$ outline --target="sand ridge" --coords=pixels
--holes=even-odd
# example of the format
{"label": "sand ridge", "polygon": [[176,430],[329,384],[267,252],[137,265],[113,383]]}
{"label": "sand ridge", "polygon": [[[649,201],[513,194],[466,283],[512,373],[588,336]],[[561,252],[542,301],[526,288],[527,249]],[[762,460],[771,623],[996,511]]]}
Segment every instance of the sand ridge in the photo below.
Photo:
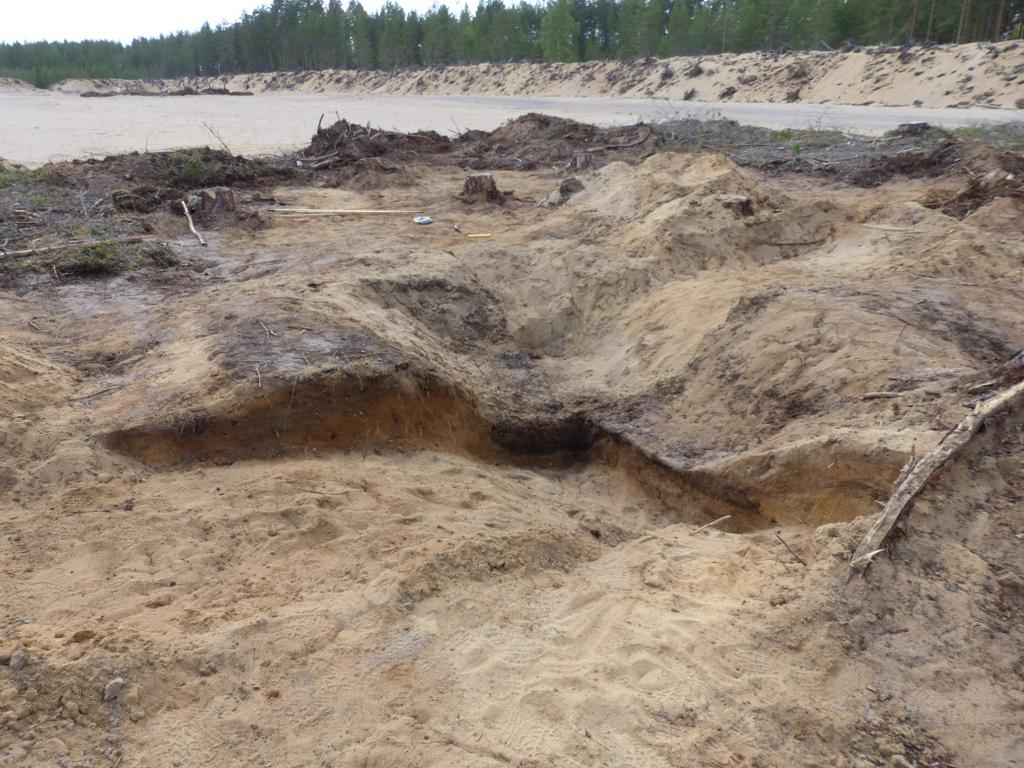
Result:
{"label": "sand ridge", "polygon": [[487,95],[491,96],[656,98],[676,100],[946,107],[979,105],[1017,108],[1024,92],[1024,43],[1010,42],[899,48],[887,47],[829,51],[760,52],[632,61],[599,61],[579,63],[508,63],[392,71],[331,70],[302,72],[279,72],[162,80],[65,80],[52,88],[65,93],[131,93],[150,94],[214,88],[261,93],[278,91],[407,95]]}

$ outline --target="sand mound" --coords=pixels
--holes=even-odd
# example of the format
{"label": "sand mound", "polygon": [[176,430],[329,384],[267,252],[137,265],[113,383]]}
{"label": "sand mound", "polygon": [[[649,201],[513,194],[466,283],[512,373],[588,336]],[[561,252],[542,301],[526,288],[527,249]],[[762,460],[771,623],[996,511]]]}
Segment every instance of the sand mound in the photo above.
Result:
{"label": "sand mound", "polygon": [[785,102],[895,105],[936,107],[981,104],[1014,108],[1024,84],[1024,46],[1017,42],[920,47],[855,49],[838,51],[760,52],[622,62],[598,61],[575,64],[527,63],[487,64],[389,72],[339,70],[270,73],[154,81],[67,80],[52,87],[64,92],[157,93],[215,88],[257,92],[289,90],[312,92],[534,96],[609,96],[707,101]]}
{"label": "sand mound", "polygon": [[[714,267],[762,264],[796,255],[801,247],[822,245],[831,235],[831,222],[842,217],[831,204],[794,205],[786,197],[745,177],[733,163],[718,155],[688,155],[665,153],[652,156],[635,169],[623,163],[614,163],[598,171],[583,191],[573,196],[570,204],[613,221],[625,253],[634,258],[661,263],[671,262],[671,274],[678,275]],[[787,208],[785,217],[776,213]]]}
{"label": "sand mound", "polygon": [[27,82],[19,79],[6,77],[0,77],[0,91],[28,91],[37,90],[34,86]]}

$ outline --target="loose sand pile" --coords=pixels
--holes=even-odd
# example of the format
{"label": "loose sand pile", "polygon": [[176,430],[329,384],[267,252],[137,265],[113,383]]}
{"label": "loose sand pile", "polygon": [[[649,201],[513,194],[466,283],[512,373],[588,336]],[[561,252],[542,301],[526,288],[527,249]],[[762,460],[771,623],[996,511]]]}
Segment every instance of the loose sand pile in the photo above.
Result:
{"label": "loose sand pile", "polygon": [[36,90],[32,85],[20,79],[5,77],[0,77],[0,91],[29,91]]}
{"label": "loose sand pile", "polygon": [[[51,188],[8,186],[5,205],[91,206],[94,227],[127,221],[173,243],[181,264],[88,280],[7,269],[0,298],[1,533],[0,764],[366,766],[1004,766],[1021,756],[1024,492],[1021,420],[998,422],[919,500],[905,532],[862,578],[849,579],[848,557],[909,457],[928,451],[1005,372],[1001,364],[1024,346],[1021,222],[1024,204],[1001,187],[954,217],[935,205],[967,191],[972,177],[956,163],[932,179],[895,177],[870,191],[806,175],[761,175],[718,155],[661,152],[566,175],[543,169],[495,172],[498,201],[460,198],[466,169],[377,155],[281,181],[260,170],[234,192],[244,210],[228,220],[199,220],[210,247],[201,248],[172,213],[130,214],[101,204],[111,185],[163,183],[146,157],[49,167]],[[322,218],[252,212],[261,207],[424,210],[436,223],[419,227],[408,214]]]}
{"label": "loose sand pile", "polygon": [[845,51],[760,52],[626,62],[600,61],[572,64],[527,63],[487,64],[390,72],[342,70],[273,73],[164,80],[66,80],[52,87],[67,93],[132,93],[145,95],[217,88],[237,92],[296,91],[417,95],[560,96],[658,98],[712,102],[778,102],[939,107],[984,105],[1019,108],[1024,90],[1024,43],[1006,42],[954,46],[858,48]]}

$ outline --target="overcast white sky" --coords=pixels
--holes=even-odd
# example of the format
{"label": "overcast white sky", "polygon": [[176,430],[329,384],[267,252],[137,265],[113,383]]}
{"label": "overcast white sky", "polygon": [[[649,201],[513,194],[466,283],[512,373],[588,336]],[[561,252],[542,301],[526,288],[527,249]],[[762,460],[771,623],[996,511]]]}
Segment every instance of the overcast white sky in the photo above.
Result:
{"label": "overcast white sky", "polygon": [[[0,42],[55,40],[107,39],[128,42],[135,37],[145,36],[150,37],[169,32],[197,30],[207,20],[215,27],[219,22],[236,20],[243,11],[268,4],[270,0],[138,0],[0,0]],[[408,10],[426,10],[432,4],[432,0],[399,0],[399,4]],[[362,0],[364,7],[371,11],[382,5],[384,0]]]}

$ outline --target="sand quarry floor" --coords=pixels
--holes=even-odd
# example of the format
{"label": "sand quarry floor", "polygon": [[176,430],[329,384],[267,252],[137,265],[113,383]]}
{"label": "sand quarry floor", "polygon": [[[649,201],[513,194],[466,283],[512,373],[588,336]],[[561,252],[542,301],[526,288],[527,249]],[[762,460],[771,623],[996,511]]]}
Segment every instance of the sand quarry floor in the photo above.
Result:
{"label": "sand quarry floor", "polygon": [[459,200],[466,169],[443,165],[388,166],[348,180],[314,176],[235,194],[247,206],[421,210],[435,221],[420,227],[406,214],[320,218],[255,212],[227,225],[200,224],[210,245],[203,249],[171,213],[153,213],[147,226],[181,256],[178,266],[89,279],[41,273],[5,277],[0,300],[0,765],[163,766],[951,766],[1005,768],[1024,763],[1024,478],[1022,421],[1012,416],[995,424],[920,497],[904,530],[864,576],[851,577],[848,558],[907,460],[934,447],[1024,345],[1024,203],[997,195],[959,219],[934,208],[935,196],[954,199],[969,177],[893,178],[876,189],[742,169],[718,154],[658,153],[580,173],[560,206],[537,207],[565,178],[561,170],[495,171],[501,200]]}
{"label": "sand quarry floor", "polygon": [[47,162],[128,152],[167,150],[223,141],[235,152],[251,155],[286,154],[306,142],[323,114],[331,121],[335,115],[388,130],[433,130],[451,135],[468,129],[493,130],[508,119],[533,111],[604,125],[628,125],[642,119],[649,122],[683,118],[726,118],[763,127],[838,130],[877,136],[904,123],[922,121],[951,129],[1003,123],[1022,124],[1024,113],[1017,110],[980,107],[950,108],[801,104],[698,102],[644,98],[473,96],[460,95],[432,96],[346,93],[341,94],[270,91],[242,98],[211,95],[188,96],[91,98],[60,92],[0,88],[0,111],[5,116],[0,131],[0,157],[16,162],[37,165]]}

